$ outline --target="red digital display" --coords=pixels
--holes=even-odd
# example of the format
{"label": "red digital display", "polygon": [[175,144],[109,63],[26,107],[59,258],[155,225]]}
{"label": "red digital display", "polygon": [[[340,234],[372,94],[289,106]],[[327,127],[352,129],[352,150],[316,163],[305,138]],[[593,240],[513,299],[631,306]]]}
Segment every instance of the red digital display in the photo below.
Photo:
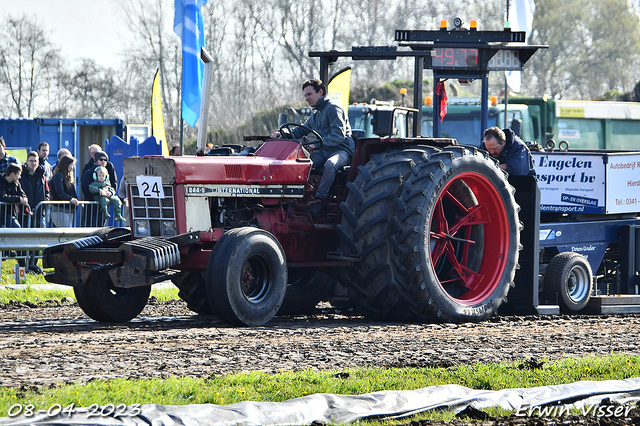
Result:
{"label": "red digital display", "polygon": [[467,68],[478,68],[478,49],[474,48],[435,48],[433,57],[432,58],[432,68],[451,68],[453,69],[458,68],[462,69]]}

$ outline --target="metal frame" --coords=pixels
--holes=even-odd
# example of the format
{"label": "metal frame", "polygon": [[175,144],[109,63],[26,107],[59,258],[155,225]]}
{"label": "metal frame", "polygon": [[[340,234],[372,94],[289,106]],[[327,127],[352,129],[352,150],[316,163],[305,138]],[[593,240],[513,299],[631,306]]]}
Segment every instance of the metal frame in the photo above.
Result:
{"label": "metal frame", "polygon": [[440,127],[438,123],[440,98],[435,92],[436,83],[441,79],[457,78],[482,80],[482,115],[481,119],[482,129],[485,129],[488,121],[488,62],[500,50],[520,50],[521,66],[539,49],[549,47],[544,45],[511,44],[525,42],[525,32],[513,32],[507,27],[504,31],[448,30],[431,31],[413,30],[395,30],[395,40],[402,43],[398,46],[407,48],[411,50],[400,50],[395,46],[371,46],[353,47],[351,51],[310,51],[308,57],[320,57],[320,79],[324,82],[329,81],[329,66],[340,57],[348,57],[354,60],[395,60],[399,57],[414,57],[414,108],[418,110],[414,125],[414,135],[420,135],[422,123],[422,84],[424,69],[432,69],[431,59],[433,55],[433,49],[443,47],[471,48],[478,49],[480,58],[478,69],[434,70],[434,104],[433,137],[440,137]]}

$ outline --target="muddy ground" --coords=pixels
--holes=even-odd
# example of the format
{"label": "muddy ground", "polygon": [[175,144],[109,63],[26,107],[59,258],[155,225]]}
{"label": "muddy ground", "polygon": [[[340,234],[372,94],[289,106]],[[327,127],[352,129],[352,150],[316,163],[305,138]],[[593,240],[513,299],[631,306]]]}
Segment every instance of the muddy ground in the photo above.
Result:
{"label": "muddy ground", "polygon": [[[30,306],[15,304],[0,306],[0,387],[40,387],[60,383],[86,382],[94,379],[184,376],[201,377],[251,370],[274,372],[285,370],[320,369],[340,370],[355,367],[407,367],[445,366],[479,362],[524,361],[534,359],[607,355],[615,352],[640,354],[637,338],[640,316],[609,316],[499,317],[477,324],[413,324],[372,322],[359,316],[326,308],[311,316],[274,318],[266,327],[238,328],[225,325],[216,318],[193,315],[182,301],[160,302],[151,301],[137,319],[128,324],[101,324],[88,319],[76,304],[52,303],[48,306]],[[485,419],[484,424],[536,424],[540,419]],[[580,424],[589,424],[588,419],[577,419]]]}

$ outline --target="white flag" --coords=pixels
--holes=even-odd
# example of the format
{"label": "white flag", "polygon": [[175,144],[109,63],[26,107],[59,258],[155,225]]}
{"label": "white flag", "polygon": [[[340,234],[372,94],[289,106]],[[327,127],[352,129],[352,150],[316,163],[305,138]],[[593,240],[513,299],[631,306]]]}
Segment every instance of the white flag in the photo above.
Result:
{"label": "white flag", "polygon": [[[531,34],[535,7],[534,0],[509,0],[509,18],[512,31],[525,31],[527,36]],[[517,93],[520,91],[521,83],[521,71],[506,71],[507,84],[511,90]]]}
{"label": "white flag", "polygon": [[510,10],[509,10],[511,29],[514,31],[525,31],[529,35],[531,34],[533,19],[535,8],[534,0],[510,0]]}

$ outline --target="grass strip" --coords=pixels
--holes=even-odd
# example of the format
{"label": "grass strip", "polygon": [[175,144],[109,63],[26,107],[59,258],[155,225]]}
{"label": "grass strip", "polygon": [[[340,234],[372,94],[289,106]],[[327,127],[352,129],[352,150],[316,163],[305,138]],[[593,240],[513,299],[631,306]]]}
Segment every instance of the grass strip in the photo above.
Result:
{"label": "grass strip", "polygon": [[[161,404],[165,405],[210,404],[226,405],[248,400],[277,402],[317,393],[355,395],[385,390],[410,390],[434,385],[457,384],[475,389],[496,390],[564,384],[584,380],[616,380],[640,376],[640,356],[612,354],[605,357],[565,358],[554,361],[543,360],[533,363],[527,361],[492,364],[463,365],[444,368],[402,368],[384,369],[362,368],[339,371],[321,371],[309,370],[271,374],[259,372],[247,372],[202,378],[181,377],[177,378],[128,380],[124,379],[94,380],[84,384],[61,384],[45,388],[0,388],[0,416],[6,416],[13,404],[33,404],[35,410],[48,409],[54,404],[64,406],[87,407],[94,403],[103,406],[109,404]],[[453,413],[443,412],[429,412],[412,418],[449,421],[454,418]],[[486,411],[495,416],[509,414],[498,408]]]}

